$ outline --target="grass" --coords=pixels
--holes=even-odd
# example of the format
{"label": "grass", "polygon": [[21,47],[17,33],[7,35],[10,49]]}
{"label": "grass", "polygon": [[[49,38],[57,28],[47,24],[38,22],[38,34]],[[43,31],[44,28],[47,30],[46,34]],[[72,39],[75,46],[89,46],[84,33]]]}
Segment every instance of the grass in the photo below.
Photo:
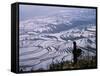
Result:
{"label": "grass", "polygon": [[82,69],[91,68],[95,68],[97,64],[96,62],[96,58],[94,57],[90,60],[86,59],[82,59],[78,60],[76,64],[72,63],[74,62],[65,61],[57,64],[58,63],[54,64],[51,64],[50,66],[50,70],[58,70],[71,69]]}
{"label": "grass", "polygon": [[[57,63],[53,64],[55,63],[50,64],[49,69],[46,71],[59,70],[67,70],[78,69],[82,69],[95,68],[97,67],[97,64],[96,57],[86,58],[88,57],[82,59],[78,59],[77,63],[75,65],[73,62],[69,61],[64,61]],[[30,68],[30,72],[41,71],[45,71],[45,70],[41,68],[37,70],[31,69]],[[24,72],[22,68],[20,71],[20,72]]]}

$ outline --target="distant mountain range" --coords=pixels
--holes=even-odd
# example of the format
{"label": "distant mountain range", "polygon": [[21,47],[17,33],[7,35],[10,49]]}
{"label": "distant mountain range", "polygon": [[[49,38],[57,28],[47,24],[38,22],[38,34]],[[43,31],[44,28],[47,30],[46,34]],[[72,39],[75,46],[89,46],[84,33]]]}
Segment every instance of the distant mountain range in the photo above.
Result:
{"label": "distant mountain range", "polygon": [[86,27],[91,24],[94,25],[95,25],[96,21],[95,23],[96,19],[95,21],[95,13],[88,10],[89,11],[80,10],[82,11],[74,11],[74,13],[71,11],[70,10],[68,14],[67,11],[59,12],[56,14],[55,14],[48,16],[35,17],[32,19],[20,22],[20,28],[23,29],[32,30],[36,32],[41,33],[41,32],[44,33],[56,33],[66,30],[76,27],[81,28]]}

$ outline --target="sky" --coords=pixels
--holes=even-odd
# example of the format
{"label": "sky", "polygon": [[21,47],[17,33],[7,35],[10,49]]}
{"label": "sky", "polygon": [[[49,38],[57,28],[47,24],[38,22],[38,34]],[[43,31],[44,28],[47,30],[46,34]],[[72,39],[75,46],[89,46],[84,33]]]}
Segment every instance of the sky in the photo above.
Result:
{"label": "sky", "polygon": [[[44,7],[46,6],[42,6],[30,5],[20,5],[20,10],[19,8],[20,12],[20,20],[23,20],[31,18],[35,16],[43,16],[50,15],[54,13],[55,13],[60,10],[64,10],[65,8],[54,7],[48,6]],[[51,11],[52,11],[52,12],[51,13]]]}
{"label": "sky", "polygon": [[[19,16],[20,20],[20,21],[27,20],[37,16],[46,16],[58,13],[59,12],[64,12],[66,9],[67,13],[68,14],[72,14],[73,16],[73,12],[75,15],[75,10],[77,14],[78,12],[78,15],[81,11],[81,13],[85,11],[87,12],[88,10],[90,15],[91,11],[93,13],[94,12],[95,13],[94,9],[88,9],[84,8],[86,9],[82,8],[74,8],[70,7],[72,8],[66,7],[58,7],[54,6],[56,7],[52,6],[45,6],[31,5],[19,5],[19,14],[20,18]],[[65,13],[66,13],[66,12],[65,11]]]}

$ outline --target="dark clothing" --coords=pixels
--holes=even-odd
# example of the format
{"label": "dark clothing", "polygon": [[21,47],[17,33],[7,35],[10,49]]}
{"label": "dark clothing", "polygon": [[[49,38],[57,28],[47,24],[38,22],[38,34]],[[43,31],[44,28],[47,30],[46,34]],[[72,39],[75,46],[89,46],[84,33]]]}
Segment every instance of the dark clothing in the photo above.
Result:
{"label": "dark clothing", "polygon": [[74,59],[74,64],[78,63],[77,62],[77,57],[74,55],[73,61]]}
{"label": "dark clothing", "polygon": [[77,49],[76,42],[73,42],[73,56],[74,64],[78,63],[77,62],[77,58],[81,55],[81,51],[83,51],[81,49]]}
{"label": "dark clothing", "polygon": [[74,64],[77,63],[77,59],[76,48],[76,42],[73,42],[73,56]]}
{"label": "dark clothing", "polygon": [[78,63],[77,62],[77,56],[76,49],[77,51],[76,46],[76,42],[73,42],[73,56],[74,64]]}

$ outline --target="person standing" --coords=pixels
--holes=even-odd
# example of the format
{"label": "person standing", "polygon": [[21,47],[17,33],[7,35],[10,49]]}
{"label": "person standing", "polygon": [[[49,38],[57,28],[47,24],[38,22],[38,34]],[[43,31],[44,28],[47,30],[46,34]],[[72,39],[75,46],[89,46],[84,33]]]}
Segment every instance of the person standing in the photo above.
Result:
{"label": "person standing", "polygon": [[77,48],[77,45],[75,41],[73,43],[73,58],[74,64],[76,64],[78,59],[77,59],[81,54],[82,50],[79,48]]}
{"label": "person standing", "polygon": [[77,53],[76,42],[74,40],[73,45],[73,59],[75,65],[77,62]]}

